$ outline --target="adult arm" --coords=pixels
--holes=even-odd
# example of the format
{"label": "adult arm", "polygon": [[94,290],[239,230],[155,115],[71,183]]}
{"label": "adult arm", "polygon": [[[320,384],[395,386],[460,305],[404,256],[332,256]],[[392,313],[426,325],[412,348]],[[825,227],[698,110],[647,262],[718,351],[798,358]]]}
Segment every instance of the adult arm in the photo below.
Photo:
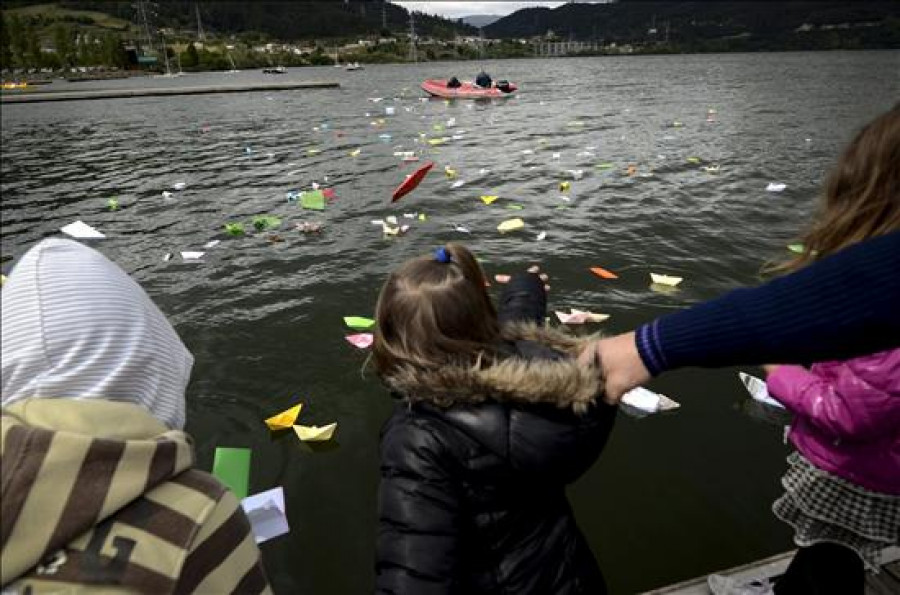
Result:
{"label": "adult arm", "polygon": [[382,463],[378,502],[379,525],[376,546],[376,592],[386,594],[413,594],[434,595],[452,593],[456,590],[455,577],[458,564],[459,502],[446,455],[448,445],[433,431],[428,420],[395,415],[383,432],[381,452]]}
{"label": "adult arm", "polygon": [[[833,436],[845,438],[856,438],[864,436],[874,439],[889,432],[896,432],[900,424],[900,404],[895,396],[870,384],[855,374],[850,362],[837,365],[832,376],[826,379],[803,367],[790,365],[778,366],[767,376],[767,386],[771,395],[791,411],[809,420],[812,424]],[[897,362],[897,355],[892,357]]]}
{"label": "adult arm", "polygon": [[636,330],[636,348],[647,371],[652,375],[686,366],[716,367],[741,364],[748,365],[770,362],[799,363],[848,358],[880,351],[900,345],[900,237],[899,231],[854,245],[788,275],[775,279],[755,288],[734,290],[720,297],[657,319]]}

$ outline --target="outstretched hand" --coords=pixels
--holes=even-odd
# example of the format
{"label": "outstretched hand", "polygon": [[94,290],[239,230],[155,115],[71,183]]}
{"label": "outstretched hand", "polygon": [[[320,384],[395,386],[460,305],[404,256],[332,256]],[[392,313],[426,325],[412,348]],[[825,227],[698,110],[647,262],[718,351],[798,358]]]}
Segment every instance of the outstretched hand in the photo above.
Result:
{"label": "outstretched hand", "polygon": [[581,365],[598,367],[605,380],[605,386],[604,401],[613,405],[618,404],[624,394],[630,390],[650,380],[651,376],[644,364],[637,350],[634,331],[609,338],[597,340],[588,344],[579,356],[578,361]]}
{"label": "outstretched hand", "polygon": [[[539,265],[533,265],[527,269],[527,273],[537,274],[544,283],[544,289],[549,292],[550,288],[548,275],[540,272],[540,268]],[[511,280],[512,276],[507,274],[498,274],[494,276],[495,281],[500,284],[506,284]]]}

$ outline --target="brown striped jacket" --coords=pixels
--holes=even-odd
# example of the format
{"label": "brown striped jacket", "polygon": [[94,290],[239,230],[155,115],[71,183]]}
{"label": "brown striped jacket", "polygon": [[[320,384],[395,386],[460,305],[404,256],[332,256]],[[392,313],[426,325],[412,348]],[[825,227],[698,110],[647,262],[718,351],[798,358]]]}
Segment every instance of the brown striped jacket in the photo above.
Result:
{"label": "brown striped jacket", "polygon": [[138,405],[101,400],[27,399],[3,408],[0,448],[0,531],[2,539],[2,593],[36,594],[53,592],[152,593],[271,593],[248,520],[234,495],[211,475],[193,469],[193,449],[187,434],[169,430]]}

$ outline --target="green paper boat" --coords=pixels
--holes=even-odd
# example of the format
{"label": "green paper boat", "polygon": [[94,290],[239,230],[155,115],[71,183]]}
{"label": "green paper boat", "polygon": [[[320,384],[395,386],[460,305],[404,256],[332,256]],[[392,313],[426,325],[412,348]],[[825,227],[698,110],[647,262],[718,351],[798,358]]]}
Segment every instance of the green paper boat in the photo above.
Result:
{"label": "green paper boat", "polygon": [[323,211],[325,208],[326,200],[324,194],[318,190],[313,191],[303,192],[300,196],[300,203],[302,208],[306,209]]}
{"label": "green paper boat", "polygon": [[371,328],[375,325],[375,321],[369,318],[353,316],[348,316],[344,317],[345,324],[350,328],[356,330],[366,330]]}

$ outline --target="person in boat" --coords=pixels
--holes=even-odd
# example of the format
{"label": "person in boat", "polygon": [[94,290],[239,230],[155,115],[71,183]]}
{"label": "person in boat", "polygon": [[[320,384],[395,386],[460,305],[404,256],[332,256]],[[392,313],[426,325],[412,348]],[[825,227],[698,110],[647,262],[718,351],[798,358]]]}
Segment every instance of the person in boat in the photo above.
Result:
{"label": "person in boat", "polygon": [[486,72],[482,71],[476,76],[475,85],[482,88],[490,88],[492,85],[492,79]]}
{"label": "person in boat", "polygon": [[458,88],[462,86],[461,82],[459,80],[455,75],[448,80],[447,85],[448,88]]}

